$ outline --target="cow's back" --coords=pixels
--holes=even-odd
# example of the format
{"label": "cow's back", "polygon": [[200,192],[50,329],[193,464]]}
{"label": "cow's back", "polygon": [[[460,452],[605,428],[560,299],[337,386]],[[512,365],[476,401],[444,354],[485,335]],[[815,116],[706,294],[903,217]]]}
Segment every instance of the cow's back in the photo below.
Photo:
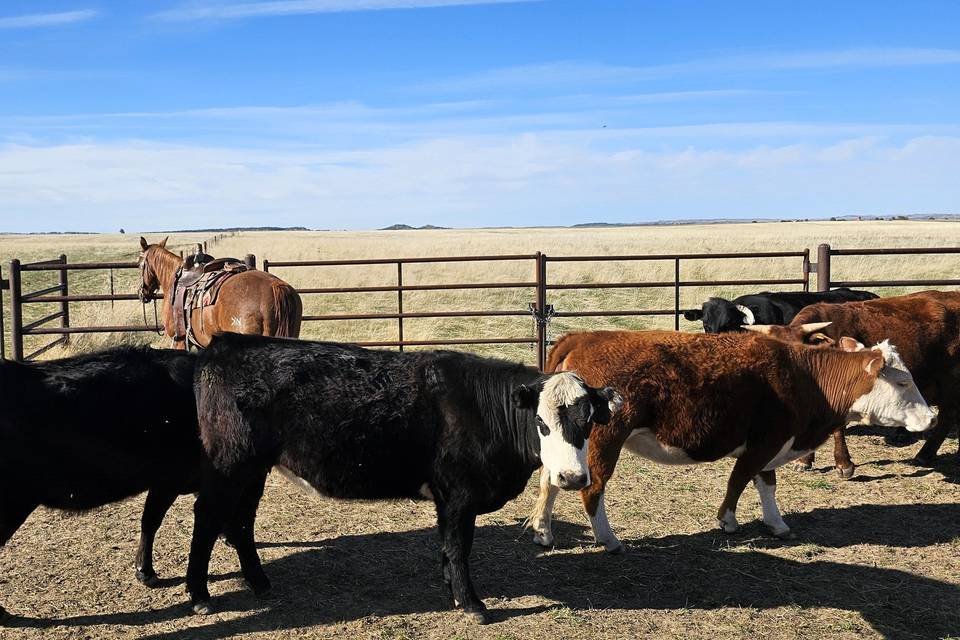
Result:
{"label": "cow's back", "polygon": [[909,295],[840,304],[817,304],[805,308],[791,321],[793,326],[815,322],[832,322],[821,332],[835,340],[845,336],[852,337],[869,346],[887,339],[896,347],[917,383],[927,393],[934,393],[929,384],[944,371],[955,367],[960,357],[960,293],[933,291],[926,291]]}
{"label": "cow's back", "polygon": [[40,503],[54,508],[88,509],[141,492],[160,482],[177,489],[183,483],[192,489],[196,485],[200,454],[192,389],[193,356],[182,352],[141,349],[117,349],[85,356],[28,365],[4,362],[0,376],[4,409],[0,416],[0,472],[6,490],[29,492]]}
{"label": "cow's back", "polygon": [[599,331],[572,335],[558,342],[548,362],[557,369],[575,371],[591,386],[608,385],[618,390],[625,399],[624,407],[605,428],[598,425],[595,429],[623,430],[625,434],[637,429],[650,429],[662,443],[682,448],[696,461],[714,460],[727,455],[773,421],[787,422],[798,421],[790,400],[806,392],[805,380],[796,376],[787,351],[768,339],[750,334],[699,334],[665,331],[609,332]]}

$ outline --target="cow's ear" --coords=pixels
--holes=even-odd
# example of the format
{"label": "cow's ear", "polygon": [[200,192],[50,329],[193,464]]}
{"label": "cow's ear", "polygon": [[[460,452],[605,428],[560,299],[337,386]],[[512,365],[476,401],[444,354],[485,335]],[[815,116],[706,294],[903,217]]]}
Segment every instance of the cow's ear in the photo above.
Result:
{"label": "cow's ear", "polygon": [[856,352],[864,349],[864,345],[851,337],[844,336],[840,338],[838,345],[844,352]]}
{"label": "cow's ear", "polygon": [[684,311],[683,315],[686,320],[691,321],[697,321],[702,320],[703,316],[703,311],[700,309],[693,309]]}
{"label": "cow's ear", "polygon": [[808,344],[815,345],[822,345],[820,344],[832,345],[836,344],[834,340],[825,334],[820,332],[817,332],[807,337]]}
{"label": "cow's ear", "polygon": [[613,415],[622,407],[623,401],[622,396],[610,387],[605,387],[601,389],[589,389],[589,395],[593,410],[592,421],[597,424],[605,425],[609,423]]}
{"label": "cow's ear", "polygon": [[140,246],[142,251],[146,251],[148,249],[149,245],[144,237],[140,236]]}
{"label": "cow's ear", "polygon": [[539,401],[540,389],[537,385],[532,386],[524,385],[520,385],[513,390],[511,394],[511,399],[514,405],[523,409],[528,409],[537,407]]}
{"label": "cow's ear", "polygon": [[884,357],[882,353],[870,352],[876,354],[866,362],[865,369],[868,374],[872,376],[878,376],[885,363]]}

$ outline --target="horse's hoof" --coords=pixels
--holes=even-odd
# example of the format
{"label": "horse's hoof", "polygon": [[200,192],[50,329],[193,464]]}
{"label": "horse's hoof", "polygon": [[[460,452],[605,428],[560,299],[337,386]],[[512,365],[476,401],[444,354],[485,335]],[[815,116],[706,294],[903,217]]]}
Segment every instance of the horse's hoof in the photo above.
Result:
{"label": "horse's hoof", "polygon": [[214,610],[212,606],[209,601],[202,601],[191,604],[192,614],[203,616],[212,614]]}
{"label": "horse's hoof", "polygon": [[855,465],[851,465],[850,467],[836,467],[838,473],[843,480],[848,480],[854,476],[855,470]]}
{"label": "horse's hoof", "polygon": [[801,471],[812,471],[813,467],[813,463],[803,462],[798,461],[794,463],[794,469]]}
{"label": "horse's hoof", "polygon": [[136,578],[140,583],[149,588],[156,588],[159,584],[159,578],[155,572],[145,572],[139,569],[136,573]]}
{"label": "horse's hoof", "polygon": [[475,610],[465,610],[464,613],[465,618],[470,622],[479,625],[486,625],[489,621],[489,617],[486,611],[477,609]]}
{"label": "horse's hoof", "polygon": [[554,545],[555,539],[552,533],[535,533],[533,537],[533,542],[537,545],[547,548],[552,548]]}
{"label": "horse's hoof", "polygon": [[620,555],[624,553],[624,546],[621,541],[615,540],[610,542],[604,543],[604,546],[606,553],[614,555]]}

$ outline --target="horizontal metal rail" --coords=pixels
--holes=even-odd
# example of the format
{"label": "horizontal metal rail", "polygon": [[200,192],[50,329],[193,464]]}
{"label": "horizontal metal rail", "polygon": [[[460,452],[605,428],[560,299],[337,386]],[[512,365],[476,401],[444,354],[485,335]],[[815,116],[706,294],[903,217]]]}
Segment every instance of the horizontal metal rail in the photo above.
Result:
{"label": "horizontal metal rail", "polygon": [[409,312],[399,313],[340,314],[310,315],[303,316],[302,321],[345,320],[373,320],[382,319],[387,320],[419,318],[443,318],[466,317],[504,317],[508,316],[521,317],[530,317],[530,311],[501,311],[494,310],[488,311]]}
{"label": "horizontal metal rail", "polygon": [[[602,311],[564,312],[555,312],[552,317],[606,317],[629,316],[672,316],[676,314],[674,309],[665,310],[664,308],[659,310],[624,310]],[[684,309],[679,312],[682,314]]]}
{"label": "horizontal metal rail", "polygon": [[914,287],[937,286],[960,286],[960,279],[948,279],[936,280],[920,279],[918,280],[884,280],[844,281],[831,281],[832,287]]}
{"label": "horizontal metal rail", "polygon": [[67,344],[67,336],[64,335],[51,343],[40,348],[23,358],[28,361],[33,359],[49,351],[58,346]]}
{"label": "horizontal metal rail", "polygon": [[516,344],[536,344],[536,338],[532,337],[528,338],[489,338],[467,339],[435,340],[416,340],[394,341],[375,341],[355,342],[351,343],[359,346],[368,347],[390,347],[413,346],[438,346],[471,345]]}
{"label": "horizontal metal rail", "polygon": [[[25,303],[73,302],[117,301],[122,301],[139,300],[138,294],[80,294],[78,295],[46,296],[22,301]],[[164,298],[158,291],[155,295],[158,300]]]}
{"label": "horizontal metal rail", "polygon": [[21,302],[29,302],[37,298],[53,292],[61,292],[64,288],[59,284],[43,289],[24,294],[21,297]]}
{"label": "horizontal metal rail", "polygon": [[677,286],[684,287],[723,286],[746,284],[751,285],[788,285],[805,284],[805,279],[754,279],[752,280],[727,280],[705,281],[678,281],[633,282],[613,283],[582,283],[578,284],[572,283],[549,284],[545,285],[548,290],[606,289],[629,288],[673,288]]}
{"label": "horizontal metal rail", "polygon": [[156,327],[138,325],[106,325],[102,326],[60,327],[42,328],[38,328],[29,332],[29,335],[63,334],[98,333],[133,332],[156,332]]}
{"label": "horizontal metal rail", "polygon": [[830,249],[830,254],[836,256],[855,256],[860,255],[865,256],[888,255],[913,255],[936,254],[960,254],[960,247],[933,247],[929,248],[887,248],[865,249]]}
{"label": "horizontal metal rail", "polygon": [[50,321],[65,317],[64,311],[60,311],[40,319],[24,325],[21,329],[24,334],[29,334],[34,329]]}
{"label": "horizontal metal rail", "polygon": [[515,254],[510,255],[464,256],[458,257],[454,256],[370,259],[328,260],[284,261],[272,261],[264,260],[264,265],[271,267],[337,266],[346,266],[412,264],[462,262],[510,261],[533,260],[538,256],[534,254]]}
{"label": "horizontal metal rail", "polygon": [[413,291],[458,290],[483,289],[533,288],[538,284],[534,282],[506,282],[502,283],[473,283],[449,284],[401,285],[403,286],[393,285],[354,287],[301,288],[297,288],[297,292],[301,294],[332,294],[355,293],[386,292]]}
{"label": "horizontal metal rail", "polygon": [[679,254],[650,254],[602,256],[598,255],[586,256],[546,256],[545,259],[550,262],[628,261],[687,260],[722,259],[738,259],[788,257],[806,257],[806,251],[785,251],[780,252],[730,253],[701,253]]}
{"label": "horizontal metal rail", "polygon": [[138,268],[137,262],[114,262],[92,263],[73,263],[65,264],[57,262],[55,263],[37,263],[21,265],[21,271],[62,271],[85,270]]}

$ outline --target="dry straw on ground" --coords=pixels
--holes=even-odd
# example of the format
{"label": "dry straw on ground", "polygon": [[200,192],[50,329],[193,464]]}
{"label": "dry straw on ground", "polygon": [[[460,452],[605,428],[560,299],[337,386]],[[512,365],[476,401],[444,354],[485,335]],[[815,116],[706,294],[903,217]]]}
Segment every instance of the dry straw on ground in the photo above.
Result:
{"label": "dry straw on ground", "polygon": [[[425,502],[344,503],[307,498],[272,475],[257,519],[260,550],[277,592],[272,600],[258,601],[243,588],[233,551],[219,544],[212,564],[214,601],[221,612],[209,618],[187,617],[182,583],[191,527],[190,497],[180,498],[159,533],[156,568],[165,580],[161,589],[147,590],[134,581],[132,564],[142,497],[76,516],[39,509],[0,553],[0,602],[19,617],[0,636],[19,639],[142,638],[160,639],[277,638],[465,639],[620,638],[941,638],[960,635],[960,515],[955,438],[941,450],[950,456],[931,471],[909,464],[918,446],[887,448],[876,430],[851,439],[852,455],[860,465],[855,481],[842,482],[821,458],[817,472],[782,471],[778,491],[785,518],[800,538],[789,543],[768,538],[757,522],[760,512],[752,489],[744,494],[739,513],[744,532],[728,537],[715,529],[714,516],[730,466],[729,461],[695,467],[664,467],[626,456],[607,493],[608,514],[629,552],[614,558],[593,547],[577,496],[564,494],[558,502],[557,550],[535,549],[520,524],[533,503],[535,486],[500,512],[480,518],[473,558],[474,578],[497,623],[483,628],[471,627],[449,608],[438,573],[433,509]],[[271,260],[543,252],[553,255],[801,249],[826,241],[840,247],[887,246],[960,246],[960,223],[887,222],[736,225],[631,229],[250,234],[231,237],[213,248],[216,255],[253,253]],[[136,236],[0,238],[0,258],[42,259],[66,252],[72,261],[132,258],[136,253]],[[837,278],[956,277],[958,258],[836,259]],[[671,305],[673,292],[628,291],[577,293],[551,301],[566,308],[621,308]],[[404,304],[408,309],[525,308],[529,293],[431,294]],[[529,319],[500,323],[429,321],[407,326],[408,337],[528,334]],[[800,262],[763,263],[693,263],[684,278],[795,277]],[[672,266],[576,264],[559,274],[567,282],[672,277]],[[338,269],[283,271],[295,285],[328,286],[392,283],[393,271]],[[434,282],[527,278],[533,275],[474,265],[412,268],[406,282]],[[308,337],[370,339],[394,337],[393,323],[308,324]],[[74,322],[141,322],[138,305],[116,305],[114,310],[92,304],[74,311]],[[354,300],[311,298],[310,313],[358,310]],[[82,274],[70,283],[74,290],[105,292],[104,275]],[[600,319],[588,326],[651,326],[649,319]],[[713,291],[685,291],[683,305],[692,305]],[[75,339],[73,350],[104,344],[104,338]],[[390,310],[394,301],[389,294],[366,308]],[[526,347],[512,347],[500,353],[531,360]],[[172,241],[184,248],[199,237],[177,237]]]}

